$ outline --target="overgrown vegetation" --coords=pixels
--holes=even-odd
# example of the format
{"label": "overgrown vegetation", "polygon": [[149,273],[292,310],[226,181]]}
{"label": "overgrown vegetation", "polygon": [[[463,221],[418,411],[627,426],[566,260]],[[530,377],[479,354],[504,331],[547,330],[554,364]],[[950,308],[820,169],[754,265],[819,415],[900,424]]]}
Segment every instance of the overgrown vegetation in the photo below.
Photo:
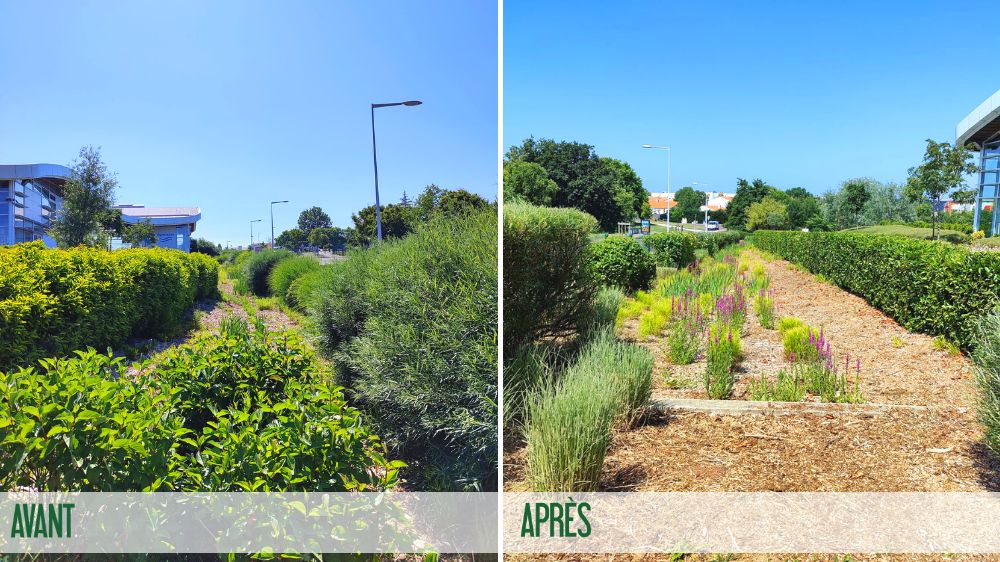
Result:
{"label": "overgrown vegetation", "polygon": [[394,486],[401,463],[386,460],[380,439],[370,433],[359,411],[349,406],[309,350],[293,334],[269,334],[259,320],[253,325],[233,317],[220,324],[220,336],[205,333],[153,360],[130,366],[122,360],[90,350],[70,359],[44,359],[39,366],[0,373],[0,428],[5,428],[5,438],[0,444],[0,490],[35,489],[46,491],[314,491],[379,490]]}

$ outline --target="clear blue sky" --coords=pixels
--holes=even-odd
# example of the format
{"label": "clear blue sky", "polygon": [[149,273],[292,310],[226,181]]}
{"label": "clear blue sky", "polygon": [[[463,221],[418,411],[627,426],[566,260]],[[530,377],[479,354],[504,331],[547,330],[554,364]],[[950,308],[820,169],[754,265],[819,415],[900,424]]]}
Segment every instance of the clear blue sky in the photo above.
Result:
{"label": "clear blue sky", "polygon": [[997,6],[995,1],[802,2],[662,1],[561,3],[508,0],[504,2],[504,149],[530,135],[593,144],[600,154],[629,161],[650,191],[666,191],[666,152],[640,149],[643,143],[673,146],[673,189],[695,181],[708,183],[716,190],[734,191],[736,178],[761,178],[781,188],[800,186],[819,194],[848,178],[865,176],[884,181],[905,181],[908,168],[920,163],[927,138],[955,142],[955,124],[1000,87],[1000,74],[985,45]]}
{"label": "clear blue sky", "polygon": [[60,1],[18,2],[1,0],[0,11],[3,32],[0,59],[0,163],[70,163],[83,145],[101,146],[104,161],[119,176],[119,201],[157,206],[200,206],[204,215],[194,235],[233,245],[249,242],[249,220],[260,218],[254,232],[269,230],[268,201],[288,198],[289,204],[275,206],[275,232],[294,226],[299,210],[317,204],[330,214],[335,225],[349,226],[351,213],[374,202],[369,103],[420,99],[425,105],[376,110],[382,204],[398,202],[404,190],[412,197],[432,182],[446,188],[464,188],[494,200],[497,192],[497,6],[489,2],[448,1],[416,2],[297,1]]}

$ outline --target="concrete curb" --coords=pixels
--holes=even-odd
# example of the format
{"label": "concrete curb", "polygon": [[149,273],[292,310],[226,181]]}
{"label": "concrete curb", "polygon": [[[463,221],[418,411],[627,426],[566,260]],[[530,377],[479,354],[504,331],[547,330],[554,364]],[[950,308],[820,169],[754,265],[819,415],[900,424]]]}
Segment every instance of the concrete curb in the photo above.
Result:
{"label": "concrete curb", "polygon": [[652,398],[650,402],[650,409],[657,412],[668,413],[706,413],[716,415],[771,415],[818,414],[879,415],[894,411],[925,411],[931,409],[925,406],[886,404],[849,404],[802,402],[767,402],[759,401],[659,398]]}

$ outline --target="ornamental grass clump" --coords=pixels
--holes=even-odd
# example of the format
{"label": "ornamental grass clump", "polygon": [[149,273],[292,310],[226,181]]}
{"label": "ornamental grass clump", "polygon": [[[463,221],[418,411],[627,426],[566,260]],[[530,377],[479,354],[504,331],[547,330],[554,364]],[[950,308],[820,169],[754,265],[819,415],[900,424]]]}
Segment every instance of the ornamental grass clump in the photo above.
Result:
{"label": "ornamental grass clump", "polygon": [[758,293],[754,305],[758,318],[759,323],[766,329],[774,329],[775,325],[775,306],[772,292],[765,288],[761,288]]}
{"label": "ornamental grass clump", "polygon": [[702,338],[704,333],[707,316],[702,311],[697,302],[690,295],[683,298],[671,301],[672,319],[667,340],[668,355],[672,363],[680,365],[694,362],[700,351]]}
{"label": "ornamental grass clump", "polygon": [[762,375],[757,379],[751,379],[749,387],[752,401],[784,401],[795,402],[800,401],[806,396],[806,386],[801,377],[797,375],[793,366],[792,373],[783,368],[778,374],[776,382],[772,382]]}
{"label": "ornamental grass clump", "polygon": [[642,347],[617,340],[612,332],[605,331],[592,339],[581,351],[577,362],[566,369],[558,384],[553,384],[536,393],[528,402],[528,420],[525,434],[529,449],[528,475],[535,491],[594,491],[599,481],[613,426],[625,428],[634,425],[642,416],[651,393],[653,356]]}
{"label": "ornamental grass clump", "polygon": [[599,290],[593,302],[587,312],[583,315],[578,329],[581,336],[586,339],[597,333],[615,326],[621,306],[625,296],[621,290],[613,287],[606,287]]}
{"label": "ornamental grass clump", "polygon": [[978,400],[978,418],[985,428],[985,442],[994,454],[1000,456],[1000,307],[978,318],[976,325],[975,340],[977,344],[972,354],[974,366],[974,377],[979,391]]}
{"label": "ornamental grass clump", "polygon": [[735,380],[734,371],[738,364],[741,357],[741,351],[739,333],[728,325],[716,322],[710,326],[706,356],[707,361],[704,380],[705,388],[711,399],[724,399],[730,396]]}

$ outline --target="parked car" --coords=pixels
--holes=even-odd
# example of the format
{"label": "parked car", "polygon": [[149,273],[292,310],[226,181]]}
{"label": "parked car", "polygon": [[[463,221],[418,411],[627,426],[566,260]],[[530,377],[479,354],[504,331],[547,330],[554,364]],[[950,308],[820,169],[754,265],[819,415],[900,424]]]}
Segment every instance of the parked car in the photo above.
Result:
{"label": "parked car", "polygon": [[716,231],[720,229],[720,223],[717,221],[712,220],[714,221],[709,221],[706,225],[706,230],[709,231]]}

